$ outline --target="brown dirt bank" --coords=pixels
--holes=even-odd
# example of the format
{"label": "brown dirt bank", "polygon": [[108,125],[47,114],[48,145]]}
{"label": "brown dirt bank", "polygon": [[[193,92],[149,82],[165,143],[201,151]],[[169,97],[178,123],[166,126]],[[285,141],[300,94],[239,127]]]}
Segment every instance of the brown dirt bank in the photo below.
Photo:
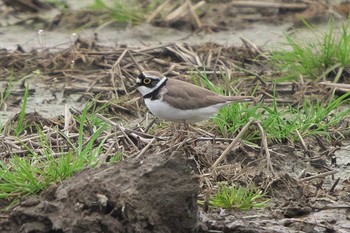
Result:
{"label": "brown dirt bank", "polygon": [[171,155],[167,154],[159,155],[155,154],[146,156],[142,161],[129,160],[110,166],[103,166],[94,170],[86,170],[65,181],[61,184],[48,189],[39,197],[30,198],[15,207],[6,221],[1,222],[0,232],[105,232],[193,232],[197,230],[198,212],[196,201],[199,189],[198,180],[192,175],[189,160],[185,159],[181,152],[176,152]]}

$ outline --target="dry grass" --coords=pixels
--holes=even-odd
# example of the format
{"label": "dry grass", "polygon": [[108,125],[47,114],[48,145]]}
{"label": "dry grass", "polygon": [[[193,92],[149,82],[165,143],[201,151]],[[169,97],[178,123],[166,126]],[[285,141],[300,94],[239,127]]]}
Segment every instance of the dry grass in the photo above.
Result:
{"label": "dry grass", "polygon": [[[138,93],[135,92],[135,80],[141,69],[157,70],[171,77],[180,76],[190,82],[194,73],[203,72],[213,83],[223,83],[222,77],[226,77],[224,88],[248,95],[254,92],[265,104],[269,104],[276,100],[278,105],[289,104],[302,107],[306,96],[316,99],[320,96],[327,98],[332,91],[304,81],[273,84],[270,68],[262,62],[267,58],[261,50],[248,43],[243,48],[225,47],[214,44],[207,44],[200,46],[191,46],[184,44],[168,44],[157,47],[138,49],[114,48],[99,46],[95,42],[78,39],[72,46],[62,51],[18,52],[0,51],[0,63],[3,71],[0,75],[0,80],[5,80],[12,73],[16,73],[13,82],[34,72],[41,75],[43,81],[52,84],[53,80],[58,83],[67,85],[56,87],[56,91],[62,91],[67,96],[74,93],[81,93],[80,101],[93,101],[98,107],[110,102],[101,115],[90,112],[108,125],[95,141],[102,142],[98,164],[105,163],[120,152],[122,160],[131,159],[140,159],[150,153],[165,153],[176,150],[183,150],[197,165],[193,168],[200,178],[203,200],[206,193],[213,194],[218,188],[217,183],[223,181],[233,184],[240,184],[246,187],[253,184],[272,196],[283,196],[289,187],[298,188],[298,176],[290,177],[285,173],[301,173],[301,167],[306,166],[307,158],[298,154],[309,153],[308,148],[304,148],[298,143],[292,145],[269,142],[265,139],[254,144],[244,142],[239,139],[227,149],[233,138],[218,138],[218,131],[213,124],[201,125],[199,129],[190,132],[184,140],[177,141],[172,138],[173,128],[167,124],[154,125],[147,116]],[[0,156],[5,161],[15,155],[25,157],[32,151],[39,157],[44,156],[45,150],[40,142],[42,135],[48,140],[53,156],[58,157],[72,150],[81,139],[82,146],[86,144],[96,128],[95,123],[89,122],[84,125],[83,134],[79,134],[79,124],[71,114],[80,115],[73,109],[67,109],[64,117],[53,119],[44,119],[38,114],[26,114],[25,125],[36,125],[17,137],[11,134],[8,127],[3,128],[1,136]],[[14,104],[23,96],[20,90],[13,90],[7,100],[7,104]],[[252,122],[252,126],[263,135],[265,135],[258,122]],[[289,165],[303,163],[293,172]],[[291,198],[298,199],[301,193],[295,190]],[[309,172],[326,172],[321,169],[309,168]],[[331,156],[334,151],[330,150],[322,156]],[[130,116],[141,120],[130,122]],[[9,125],[17,124],[15,117]],[[329,146],[329,142],[324,142],[323,148]],[[303,141],[314,141],[312,137]],[[278,95],[274,101],[273,93]],[[314,148],[316,154],[320,148]],[[41,138],[37,133],[40,128]],[[15,96],[16,91],[21,94]],[[279,148],[273,151],[274,146]],[[127,123],[124,127],[122,122]]]}

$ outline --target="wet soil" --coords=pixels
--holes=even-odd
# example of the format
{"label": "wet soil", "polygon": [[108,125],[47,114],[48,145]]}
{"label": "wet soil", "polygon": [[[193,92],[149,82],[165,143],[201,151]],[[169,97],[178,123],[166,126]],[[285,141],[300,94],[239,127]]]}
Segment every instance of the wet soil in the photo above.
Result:
{"label": "wet soil", "polygon": [[[146,110],[134,88],[134,78],[138,73],[137,64],[146,69],[160,70],[170,77],[179,77],[191,81],[191,71],[204,67],[211,81],[219,82],[219,72],[227,72],[240,93],[250,95],[258,85],[257,95],[265,95],[266,105],[274,90],[272,68],[262,63],[265,50],[282,46],[283,34],[288,32],[294,27],[301,27],[299,15],[323,27],[329,15],[334,14],[339,18],[349,13],[347,6],[316,1],[272,1],[276,3],[308,3],[305,9],[289,9],[278,7],[233,7],[235,0],[222,3],[211,2],[199,17],[204,27],[196,28],[192,18],[183,17],[176,23],[158,19],[149,24],[144,24],[117,30],[113,27],[87,28],[74,35],[75,30],[66,26],[68,21],[80,19],[76,15],[60,13],[60,20],[42,20],[42,15],[31,15],[29,21],[25,13],[18,14],[17,10],[7,13],[7,25],[1,26],[0,77],[1,91],[10,88],[10,95],[1,106],[0,121],[8,121],[7,125],[16,125],[25,85],[29,84],[26,122],[28,134],[19,136],[21,140],[5,129],[0,138],[0,155],[4,160],[14,154],[27,156],[26,147],[31,146],[40,155],[35,130],[38,125],[51,140],[59,142],[66,142],[57,132],[64,129],[63,116],[74,109],[82,109],[87,101],[94,100],[101,105],[111,101],[107,116],[114,121],[128,125],[127,129],[113,131],[101,153],[101,157],[108,153],[116,153],[116,145],[123,145],[124,160],[114,165],[106,165],[93,169],[87,169],[60,183],[52,186],[40,194],[24,199],[10,211],[3,211],[0,226],[1,232],[274,232],[350,232],[349,210],[350,203],[348,136],[339,137],[335,128],[330,141],[314,137],[306,138],[307,149],[299,142],[269,142],[270,158],[259,148],[242,142],[230,151],[227,157],[216,170],[211,167],[233,139],[212,137],[219,133],[207,122],[198,125],[208,133],[194,133],[194,141],[175,143],[166,136],[173,136],[171,126],[164,129],[153,126],[147,134],[148,121],[143,118]],[[218,183],[223,181],[244,186],[255,185],[271,199],[266,209],[245,211],[208,208],[197,204],[215,191]],[[325,97],[332,91],[315,83],[289,82],[277,86],[278,101],[296,105],[301,104],[305,96],[316,98]],[[304,39],[312,33],[301,28],[295,35]],[[151,139],[155,139],[145,154],[141,154]],[[61,145],[58,151],[69,151],[69,145]],[[37,9],[40,13],[53,14],[45,9]],[[236,67],[242,67],[250,72],[242,72]],[[259,83],[265,77],[269,81]],[[44,28],[39,35],[37,30]]]}
{"label": "wet soil", "polygon": [[183,152],[178,151],[171,154],[149,154],[141,160],[122,162],[109,166],[105,166],[92,170],[86,170],[76,174],[73,178],[51,187],[42,193],[40,197],[32,197],[22,202],[12,210],[8,220],[1,223],[0,228],[1,232],[104,232],[196,232],[198,228],[198,217],[197,198],[199,190],[199,184],[192,171],[191,162],[185,158]]}

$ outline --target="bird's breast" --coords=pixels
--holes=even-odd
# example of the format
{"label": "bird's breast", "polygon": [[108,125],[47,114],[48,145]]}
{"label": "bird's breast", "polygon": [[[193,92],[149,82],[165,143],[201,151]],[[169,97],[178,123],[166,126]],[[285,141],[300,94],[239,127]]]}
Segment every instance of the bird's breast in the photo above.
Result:
{"label": "bird's breast", "polygon": [[202,108],[181,110],[170,105],[169,103],[165,102],[161,99],[153,100],[149,99],[145,99],[145,103],[147,107],[151,112],[155,116],[161,119],[176,122],[183,122],[192,123],[197,122],[208,119],[218,111],[222,106],[223,104],[210,106]]}

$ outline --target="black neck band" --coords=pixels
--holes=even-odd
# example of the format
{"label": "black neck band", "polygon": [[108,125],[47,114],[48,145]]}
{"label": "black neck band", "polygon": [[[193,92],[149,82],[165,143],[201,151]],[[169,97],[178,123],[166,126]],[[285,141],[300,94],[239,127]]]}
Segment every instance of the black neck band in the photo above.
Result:
{"label": "black neck band", "polygon": [[150,98],[152,100],[156,100],[160,98],[158,94],[159,94],[161,88],[164,87],[167,81],[167,78],[163,83],[154,90],[151,92],[143,96],[143,98]]}

